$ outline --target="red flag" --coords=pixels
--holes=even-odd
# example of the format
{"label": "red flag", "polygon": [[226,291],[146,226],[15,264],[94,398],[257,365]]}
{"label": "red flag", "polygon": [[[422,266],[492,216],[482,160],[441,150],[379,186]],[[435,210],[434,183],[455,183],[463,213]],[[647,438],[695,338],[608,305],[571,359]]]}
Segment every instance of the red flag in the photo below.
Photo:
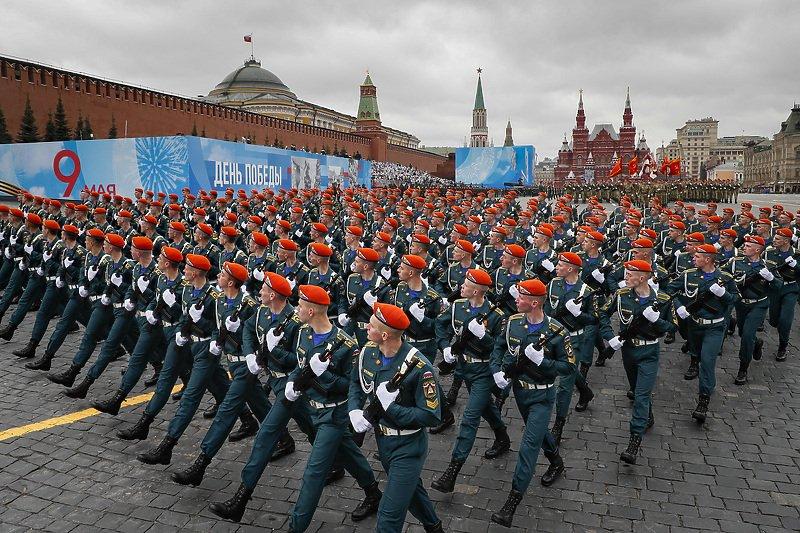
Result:
{"label": "red flag", "polygon": [[252,41],[252,34],[249,34],[244,36],[244,42],[249,43],[253,42]]}
{"label": "red flag", "polygon": [[681,173],[681,169],[680,158],[676,158],[670,162],[670,174],[675,176],[679,176]]}
{"label": "red flag", "polygon": [[665,155],[662,163],[660,167],[660,172],[665,175],[669,175],[670,174],[669,169],[670,161]]}
{"label": "red flag", "polygon": [[609,177],[614,177],[618,175],[622,172],[622,160],[620,157],[611,169],[609,173]]}
{"label": "red flag", "polygon": [[629,175],[633,176],[637,174],[638,170],[638,156],[634,156],[629,162],[628,165]]}

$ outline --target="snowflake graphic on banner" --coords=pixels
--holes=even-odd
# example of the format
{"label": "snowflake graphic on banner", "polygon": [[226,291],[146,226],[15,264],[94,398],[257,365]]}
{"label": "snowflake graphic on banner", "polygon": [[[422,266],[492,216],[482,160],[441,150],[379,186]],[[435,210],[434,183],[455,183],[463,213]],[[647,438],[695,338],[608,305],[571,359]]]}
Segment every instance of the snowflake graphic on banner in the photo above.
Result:
{"label": "snowflake graphic on banner", "polygon": [[170,192],[178,191],[179,185],[185,183],[188,174],[187,170],[188,160],[186,139],[178,137],[148,137],[144,138],[137,138],[135,143],[137,156],[137,164],[142,186],[148,190]]}

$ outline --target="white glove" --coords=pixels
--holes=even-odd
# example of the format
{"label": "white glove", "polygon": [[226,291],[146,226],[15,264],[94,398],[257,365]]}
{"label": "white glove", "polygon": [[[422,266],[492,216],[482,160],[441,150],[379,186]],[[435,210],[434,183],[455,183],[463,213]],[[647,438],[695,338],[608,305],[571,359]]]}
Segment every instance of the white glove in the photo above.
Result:
{"label": "white glove", "polygon": [[405,240],[409,243],[413,242],[412,241],[412,234],[408,234]]}
{"label": "white glove", "polygon": [[64,282],[62,278],[61,277],[57,277],[55,281],[55,284],[57,288],[63,288],[64,286]]}
{"label": "white glove", "polygon": [[330,360],[324,361],[320,359],[318,354],[314,354],[309,361],[309,364],[314,374],[318,377],[322,375],[328,367],[330,363]]}
{"label": "white glove", "polygon": [[348,413],[350,420],[351,424],[357,433],[364,433],[373,427],[363,415],[363,410],[357,409],[351,411]]}
{"label": "white glove", "polygon": [[566,232],[566,234],[567,236],[572,237],[574,236],[574,231],[571,229]]}
{"label": "white glove", "polygon": [[203,313],[204,308],[203,307],[197,308],[197,306],[193,305],[189,308],[189,314],[192,321],[192,322],[197,323],[200,319]]}
{"label": "white glove", "polygon": [[422,275],[421,274],[420,278],[424,285],[427,287],[429,286],[429,281],[426,276]]}
{"label": "white glove", "polygon": [[527,242],[533,245],[534,239],[533,235],[528,235],[526,238]]}
{"label": "white glove", "polygon": [[386,280],[388,281],[392,276],[392,272],[389,266],[383,266],[380,271],[380,275]]}
{"label": "white glove", "polygon": [[296,278],[287,278],[288,284],[293,291],[297,283]]}
{"label": "white glove", "polygon": [[624,279],[618,282],[618,287],[621,288],[625,288],[627,285],[626,281]]}
{"label": "white glove", "polygon": [[111,283],[114,285],[118,287],[122,284],[123,278],[119,274],[115,272],[110,278]]}
{"label": "white glove", "polygon": [[20,271],[24,271],[25,270],[25,266],[23,262],[20,262],[18,265],[18,267]]}
{"label": "white glove", "polygon": [[533,362],[534,364],[539,365],[543,361],[544,355],[544,350],[537,350],[532,343],[526,347],[524,352],[527,358]]}
{"label": "white glove", "polygon": [[135,307],[133,303],[130,299],[126,299],[124,302],[123,306],[125,310],[129,312],[134,310]]}
{"label": "white glove", "polygon": [[486,328],[484,324],[475,319],[471,319],[467,325],[468,329],[476,338],[481,339],[486,335]]}
{"label": "white glove", "polygon": [[477,253],[479,251],[482,245],[480,242],[475,242],[474,245],[474,249]]}
{"label": "white glove", "polygon": [[263,281],[264,279],[264,272],[259,268],[258,268],[253,271],[253,277],[258,281]]}
{"label": "white glove", "polygon": [[74,260],[73,259],[69,257],[65,257],[64,260],[64,265],[67,269],[68,268],[73,264],[74,264]]}
{"label": "white glove", "polygon": [[789,266],[793,268],[797,265],[797,261],[794,257],[790,255],[785,258],[785,263],[789,265]]}
{"label": "white glove", "polygon": [[294,235],[298,237],[302,237],[303,233],[302,230],[299,229],[295,231]]}
{"label": "white glove", "polygon": [[10,248],[6,248],[4,254],[6,258],[11,259],[12,257],[11,253]]}
{"label": "white glove", "polygon": [[83,298],[87,297],[88,295],[88,290],[83,286],[79,286],[78,291],[80,297]]}
{"label": "white glove", "polygon": [[763,278],[767,281],[771,281],[774,279],[774,275],[765,267],[764,267],[757,273]]}
{"label": "white glove", "polygon": [[493,374],[493,378],[498,388],[503,389],[507,388],[510,382],[506,377],[504,372],[500,371]]}
{"label": "white glove", "polygon": [[221,354],[222,350],[222,348],[216,340],[209,342],[209,349],[210,353],[216,356]]}
{"label": "white glove", "polygon": [[659,312],[655,310],[652,306],[647,306],[643,311],[643,315],[649,322],[654,323],[658,321],[660,317]]}
{"label": "white glove", "polygon": [[256,361],[256,354],[247,354],[245,357],[246,364],[248,369],[252,374],[256,375],[260,372],[261,368]]}
{"label": "white glove", "polygon": [[395,401],[399,394],[399,390],[392,392],[388,391],[387,386],[387,382],[382,382],[376,389],[376,394],[384,410],[388,410],[389,406]]}
{"label": "white glove", "polygon": [[37,267],[35,273],[39,276],[43,276],[44,274],[43,268],[40,266],[41,267]]}
{"label": "white glove", "polygon": [[24,249],[25,253],[30,254],[31,254],[33,250],[33,246],[30,244],[26,244],[24,247]]}
{"label": "white glove", "polygon": [[681,306],[676,309],[676,314],[682,319],[686,319],[691,315],[688,311],[685,306]]}
{"label": "white glove", "polygon": [[450,346],[443,348],[443,357],[445,361],[449,364],[451,364],[455,362],[456,361],[456,357],[452,355],[451,347]]}
{"label": "white glove", "polygon": [[267,349],[271,352],[278,344],[284,336],[283,332],[279,335],[275,335],[275,328],[271,328],[268,332],[266,338],[267,345]]}
{"label": "white glove", "polygon": [[673,254],[676,258],[680,256],[681,255],[681,251],[680,249],[676,249]]}
{"label": "white glove", "polygon": [[14,245],[17,243],[18,239],[19,238],[15,235],[13,233],[10,237],[10,242],[13,246]]}
{"label": "white glove", "polygon": [[718,297],[722,297],[725,294],[726,290],[725,288],[717,283],[713,283],[709,288],[712,293]]}
{"label": "white glove", "polygon": [[161,297],[165,304],[170,307],[174,305],[176,301],[176,296],[171,289],[167,289],[162,293]]}
{"label": "white glove", "polygon": [[142,276],[141,276],[137,279],[136,283],[140,293],[144,293],[144,291],[148,288],[149,284],[149,280]]}
{"label": "white glove", "polygon": [[180,331],[177,331],[175,338],[177,347],[178,346],[184,346],[188,343],[189,339],[183,336]]}
{"label": "white glove", "polygon": [[340,325],[340,326],[345,327],[350,323],[350,319],[348,317],[345,313],[340,313],[342,314],[339,314],[337,319]]}
{"label": "white glove", "polygon": [[599,283],[604,283],[605,279],[605,275],[598,269],[594,269],[591,273],[592,277]]}
{"label": "white glove", "polygon": [[349,269],[352,273],[355,269],[355,262],[351,262],[349,266]]}
{"label": "white glove", "polygon": [[43,253],[42,259],[43,257],[43,262],[47,262],[52,256],[52,254],[50,252],[46,251]]}
{"label": "white glove", "polygon": [[624,342],[619,336],[614,337],[608,341],[609,347],[611,347],[614,351],[618,350],[623,346]]}
{"label": "white glove", "polygon": [[225,327],[229,332],[234,333],[238,330],[241,324],[241,320],[238,318],[233,322],[230,317],[226,317],[225,322]]}
{"label": "white glove", "polygon": [[442,235],[441,235],[438,237],[437,242],[442,245],[446,245],[447,244],[447,240],[443,233]]}
{"label": "white glove", "polygon": [[265,227],[267,228],[268,233],[272,233],[274,231],[274,227],[273,225],[269,225]]}
{"label": "white glove", "polygon": [[722,245],[718,242],[717,242],[713,244],[714,248],[718,251],[722,248]]}
{"label": "white glove", "polygon": [[87,280],[92,281],[95,277],[99,271],[99,267],[95,265],[90,267],[89,268],[87,272]]}
{"label": "white glove", "polygon": [[659,284],[655,282],[653,278],[649,278],[651,279],[648,279],[648,284],[654,291],[658,292],[659,290]]}
{"label": "white glove", "polygon": [[295,391],[293,385],[293,381],[288,381],[285,386],[284,393],[285,398],[289,401],[292,402],[296,401],[301,395],[301,393]]}
{"label": "white glove", "polygon": [[329,235],[326,235],[324,239],[325,243],[329,244],[332,243],[333,238]]}
{"label": "white glove", "polygon": [[581,305],[576,303],[575,303],[574,299],[569,299],[565,304],[565,306],[570,313],[575,317],[580,316],[581,312]]}
{"label": "white glove", "polygon": [[[390,256],[394,256],[396,251],[394,247],[392,246],[388,246],[387,249],[387,254]],[[360,242],[359,244],[361,244]]]}
{"label": "white glove", "polygon": [[152,325],[156,325],[158,321],[156,317],[155,316],[154,311],[148,309],[145,313],[145,317],[148,322]]}
{"label": "white glove", "polygon": [[514,299],[518,298],[519,294],[520,294],[518,289],[517,284],[513,284],[509,289],[509,293]]}
{"label": "white glove", "polygon": [[420,302],[416,302],[410,306],[409,309],[410,314],[419,322],[423,322],[425,312],[424,308],[418,303]]}
{"label": "white glove", "polygon": [[554,271],[555,265],[549,260],[551,259],[547,258],[543,260],[541,264],[544,268],[550,272]]}
{"label": "white glove", "polygon": [[107,306],[111,304],[111,300],[110,297],[105,294],[102,294],[100,300],[102,305]]}
{"label": "white glove", "polygon": [[798,241],[798,237],[797,234],[793,234],[791,238],[791,240],[794,244],[795,243]]}
{"label": "white glove", "polygon": [[377,301],[377,297],[372,294],[371,290],[369,290],[364,293],[362,297],[369,307],[372,308]]}

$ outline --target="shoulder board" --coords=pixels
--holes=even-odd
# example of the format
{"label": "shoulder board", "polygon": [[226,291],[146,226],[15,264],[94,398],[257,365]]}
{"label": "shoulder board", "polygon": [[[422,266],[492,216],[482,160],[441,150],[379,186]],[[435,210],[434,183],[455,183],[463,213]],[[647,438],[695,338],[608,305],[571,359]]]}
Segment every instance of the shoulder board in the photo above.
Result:
{"label": "shoulder board", "polygon": [[290,320],[296,323],[300,323],[299,317],[295,314],[293,312]]}
{"label": "shoulder board", "polygon": [[341,329],[339,329],[338,332],[338,338],[344,340],[344,344],[349,348],[356,346],[355,340],[349,335]]}
{"label": "shoulder board", "polygon": [[376,343],[372,341],[368,341],[364,346],[364,348],[377,348],[377,344]]}
{"label": "shoulder board", "polygon": [[251,296],[247,295],[243,298],[242,302],[244,305],[251,306],[256,306],[257,302]]}
{"label": "shoulder board", "polygon": [[210,291],[210,295],[214,298],[219,298],[223,293],[212,288]]}
{"label": "shoulder board", "polygon": [[770,252],[775,250],[774,246],[770,245],[766,247],[765,252]]}
{"label": "shoulder board", "polygon": [[429,287],[428,286],[427,292],[427,296],[434,298],[440,297],[439,296],[439,294],[434,290]]}
{"label": "shoulder board", "polygon": [[453,304],[458,303],[462,303],[467,301],[467,299],[465,298],[459,298],[455,300],[454,300]]}
{"label": "shoulder board", "polygon": [[556,332],[560,330],[560,329],[564,329],[564,327],[561,323],[556,320],[551,318],[549,322],[548,326],[551,331]]}
{"label": "shoulder board", "polygon": [[504,313],[501,308],[497,308],[493,311],[499,316],[503,316],[504,314]]}
{"label": "shoulder board", "polygon": [[184,287],[189,286],[189,282],[185,279],[181,279],[180,284],[181,287]]}
{"label": "shoulder board", "polygon": [[670,296],[666,293],[662,292],[658,292],[657,295],[657,299],[660,301],[665,301],[669,300]]}
{"label": "shoulder board", "polygon": [[686,273],[694,272],[698,270],[697,269],[693,267],[694,268],[688,268],[685,270],[683,271]]}
{"label": "shoulder board", "polygon": [[617,293],[619,295],[623,295],[628,294],[631,292],[631,288],[629,287],[623,287],[625,288],[620,288]]}
{"label": "shoulder board", "polygon": [[421,369],[425,367],[425,362],[420,359],[420,360],[417,361],[416,367]]}
{"label": "shoulder board", "polygon": [[509,322],[522,319],[524,320],[525,319],[525,315],[522,313],[517,313],[515,314],[510,316],[509,321]]}

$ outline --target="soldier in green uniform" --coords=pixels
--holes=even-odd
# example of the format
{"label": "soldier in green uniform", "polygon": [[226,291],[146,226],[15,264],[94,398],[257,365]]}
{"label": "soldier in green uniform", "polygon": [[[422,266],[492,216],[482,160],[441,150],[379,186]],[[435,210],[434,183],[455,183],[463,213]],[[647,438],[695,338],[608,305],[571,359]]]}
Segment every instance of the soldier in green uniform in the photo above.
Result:
{"label": "soldier in green uniform", "polygon": [[246,266],[250,275],[244,289],[250,294],[254,295],[258,294],[265,278],[265,273],[274,269],[273,262],[273,258],[267,254],[267,249],[269,245],[269,239],[265,234],[259,231],[252,231],[247,238],[247,243],[249,254],[247,258]]}
{"label": "soldier in green uniform", "polygon": [[[659,363],[659,337],[676,326],[668,295],[653,289],[649,282],[653,273],[652,263],[636,258],[625,263],[626,287],[619,290],[606,304],[600,314],[600,326],[603,337],[614,351],[622,348],[622,358],[634,403],[630,425],[630,438],[628,446],[620,456],[621,461],[635,465],[643,435],[654,423],[651,394],[656,382]],[[611,319],[616,313],[619,317],[620,329],[617,335],[612,328]],[[660,311],[655,308],[662,301]]]}
{"label": "soldier in green uniform", "polygon": [[[23,250],[24,255],[13,273],[0,302],[0,319],[4,315],[15,297],[19,296],[18,306],[15,310],[15,315],[19,315],[20,311],[24,314],[32,306],[34,301],[40,298],[45,285],[44,278],[43,250],[47,241],[45,234],[50,239],[50,243],[55,242],[58,230],[49,229],[42,229],[42,221],[38,214],[30,213],[26,217],[26,226],[29,231]],[[12,323],[0,330],[0,338],[11,341],[15,328],[23,320],[20,316],[15,324],[12,317]]]}
{"label": "soldier in green uniform", "polygon": [[793,229],[786,227],[777,229],[773,241],[773,246],[768,248],[765,253],[765,260],[771,264],[776,265],[778,273],[783,280],[782,286],[770,294],[769,321],[770,325],[777,328],[779,339],[778,350],[776,356],[776,361],[785,361],[790,333],[794,318],[795,309],[800,291],[797,281],[800,276],[800,266],[798,266],[797,251],[792,247]]}
{"label": "soldier in green uniform", "polygon": [[521,312],[508,318],[504,333],[497,337],[491,358],[491,370],[495,383],[501,391],[511,386],[519,411],[525,423],[511,490],[505,503],[500,510],[491,516],[491,521],[511,528],[514,514],[526,491],[533,476],[540,448],[551,463],[541,480],[543,485],[548,486],[555,482],[564,470],[564,462],[560,456],[554,439],[548,431],[548,425],[556,397],[554,383],[557,376],[569,376],[575,369],[575,361],[567,330],[555,320],[545,315],[543,309],[547,287],[537,278],[518,283],[517,309]]}
{"label": "soldier in green uniform", "polygon": [[354,263],[353,273],[348,277],[345,290],[339,302],[339,308],[340,312],[337,320],[349,335],[354,335],[360,347],[366,343],[366,324],[372,313],[372,308],[378,300],[377,292],[386,284],[383,278],[375,273],[374,269],[380,258],[377,252],[371,248],[359,248]]}
{"label": "soldier in green uniform", "polygon": [[[369,341],[361,351],[353,368],[348,400],[349,418],[355,430],[363,433],[374,427],[381,463],[388,476],[385,493],[378,508],[377,532],[389,532],[402,531],[407,511],[419,520],[427,532],[438,533],[444,531],[420,477],[428,451],[428,438],[425,428],[440,424],[442,403],[439,395],[440,387],[428,358],[403,338],[403,332],[409,329],[411,322],[402,309],[394,305],[378,303],[367,327]],[[408,368],[399,388],[390,391],[387,384],[412,356],[419,362]],[[379,419],[367,420],[364,415],[365,403],[368,398],[373,402],[380,402]]]}
{"label": "soldier in green uniform", "polygon": [[501,257],[501,266],[495,271],[493,288],[496,301],[500,304],[500,308],[506,315],[515,314],[517,311],[516,307],[517,283],[530,277],[529,273],[524,271],[524,260],[526,253],[525,249],[518,244],[509,244],[505,246],[504,252]]}
{"label": "soldier in green uniform", "polygon": [[308,284],[319,286],[327,290],[331,297],[332,304],[329,307],[330,316],[335,318],[342,312],[346,312],[346,309],[340,309],[338,304],[342,301],[344,290],[344,285],[338,269],[333,269],[330,265],[331,258],[334,257],[334,252],[329,245],[317,242],[309,243],[307,259],[311,269],[308,275]]}
{"label": "soldier in green uniform", "polygon": [[34,246],[28,241],[40,233],[42,219],[37,214],[24,215],[20,209],[11,209],[11,234],[9,238],[9,244],[5,251],[6,260],[0,273],[0,288],[5,290],[2,298],[4,309],[0,315],[1,319],[13,299],[21,293],[28,277],[26,265],[27,258],[25,248],[29,246],[32,251]]}
{"label": "soldier in green uniform", "polygon": [[275,272],[285,277],[289,282],[293,289],[293,295],[290,299],[290,303],[296,304],[299,298],[297,287],[301,284],[305,284],[308,278],[309,270],[307,266],[298,260],[297,255],[300,249],[298,245],[295,241],[288,239],[281,239],[277,241],[276,254],[277,261],[275,265]]}
{"label": "soldier in green uniform", "polygon": [[525,262],[525,269],[546,283],[553,277],[558,254],[551,247],[551,241],[553,237],[553,231],[550,227],[543,225],[539,225],[534,234],[534,241],[530,250],[526,253]]}
{"label": "soldier in green uniform", "polygon": [[505,248],[505,242],[508,232],[501,226],[495,226],[490,231],[488,244],[479,250],[478,264],[484,269],[492,273],[500,266],[501,258]]}
{"label": "soldier in green uniform", "polygon": [[[441,492],[452,492],[458,475],[470,453],[482,418],[488,422],[495,435],[495,441],[483,456],[489,459],[495,459],[510,449],[510,440],[499,410],[492,400],[493,383],[489,357],[495,340],[501,333],[505,314],[495,305],[491,305],[485,296],[492,283],[491,276],[487,272],[477,269],[469,269],[460,290],[462,298],[454,301],[449,313],[442,313],[436,321],[436,337],[445,361],[456,364],[459,374],[466,384],[469,398],[463,413],[460,427],[448,469],[430,486]],[[452,349],[454,345],[463,353],[453,354]]]}

